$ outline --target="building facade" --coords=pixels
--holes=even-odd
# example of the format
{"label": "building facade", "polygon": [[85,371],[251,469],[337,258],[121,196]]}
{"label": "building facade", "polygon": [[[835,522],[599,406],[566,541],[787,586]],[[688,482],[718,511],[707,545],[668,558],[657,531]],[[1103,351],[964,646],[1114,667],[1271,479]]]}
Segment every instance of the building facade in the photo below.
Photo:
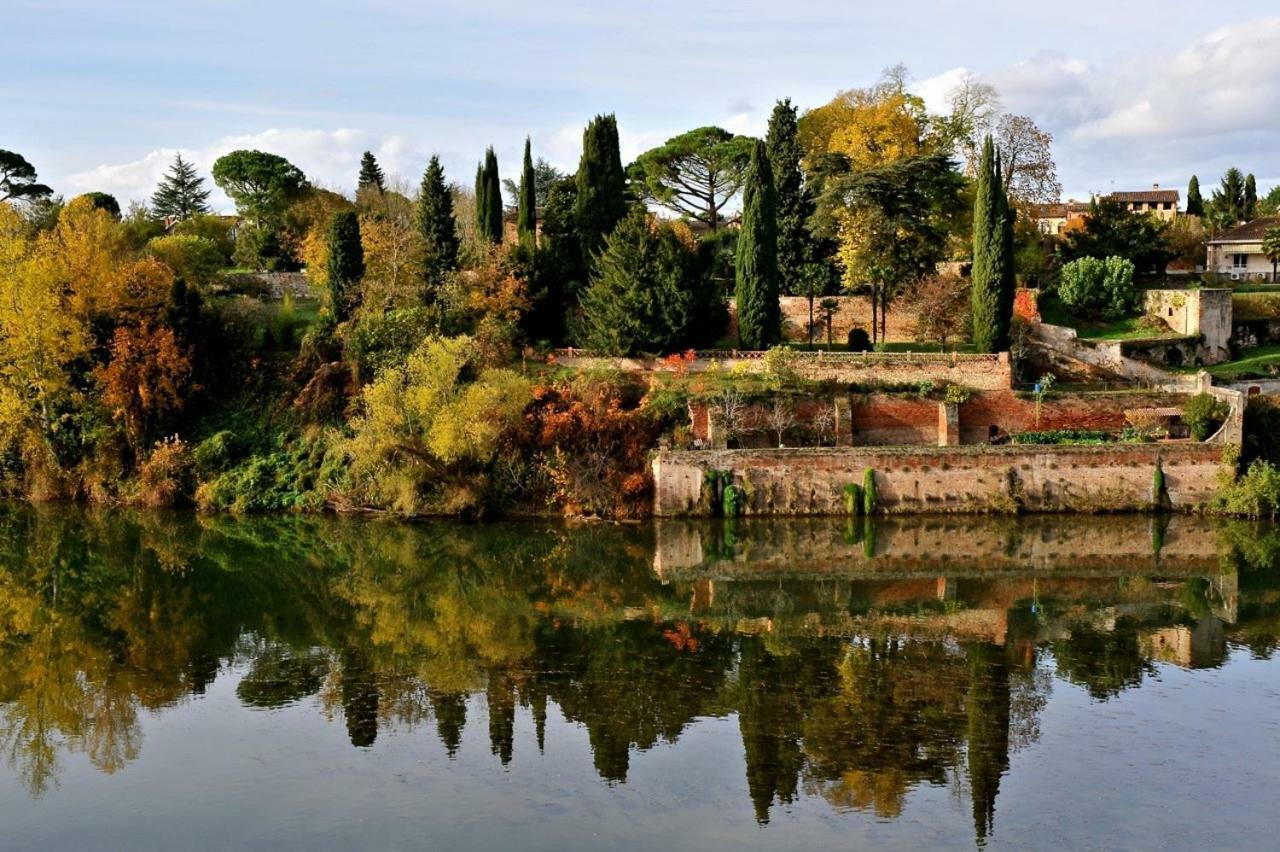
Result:
{"label": "building facade", "polygon": [[1209,240],[1207,246],[1206,271],[1234,281],[1256,281],[1273,283],[1273,263],[1263,252],[1262,244],[1266,231],[1280,226],[1280,215],[1255,219],[1224,232]]}

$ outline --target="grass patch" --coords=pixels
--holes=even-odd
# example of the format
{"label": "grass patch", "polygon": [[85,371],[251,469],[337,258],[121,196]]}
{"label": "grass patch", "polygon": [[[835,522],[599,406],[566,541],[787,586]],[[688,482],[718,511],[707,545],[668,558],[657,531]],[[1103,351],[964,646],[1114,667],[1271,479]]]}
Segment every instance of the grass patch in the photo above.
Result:
{"label": "grass patch", "polygon": [[1237,290],[1232,296],[1232,312],[1233,320],[1239,321],[1258,320],[1280,320],[1280,291],[1274,290],[1270,292],[1250,292],[1242,293]]}
{"label": "grass patch", "polygon": [[1217,364],[1204,368],[1214,377],[1228,380],[1258,377],[1268,377],[1272,375],[1271,366],[1280,367],[1280,343],[1244,350],[1241,357],[1234,360]]}
{"label": "grass patch", "polygon": [[1039,308],[1042,319],[1046,323],[1075,329],[1080,339],[1093,340],[1160,339],[1179,336],[1161,322],[1158,327],[1144,314],[1112,320],[1079,318],[1071,314],[1057,298],[1045,297],[1040,300]]}

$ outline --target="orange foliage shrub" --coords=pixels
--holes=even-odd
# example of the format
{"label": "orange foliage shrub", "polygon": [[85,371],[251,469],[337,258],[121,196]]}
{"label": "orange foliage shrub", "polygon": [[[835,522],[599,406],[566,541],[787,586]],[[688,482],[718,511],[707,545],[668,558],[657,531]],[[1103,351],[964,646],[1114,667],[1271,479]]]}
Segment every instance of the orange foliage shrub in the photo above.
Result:
{"label": "orange foliage shrub", "polygon": [[158,422],[180,410],[186,398],[191,370],[190,359],[178,344],[171,328],[146,324],[138,326],[122,326],[116,329],[110,346],[111,358],[98,372],[103,389],[103,401],[123,427],[130,446],[138,457],[148,434]]}

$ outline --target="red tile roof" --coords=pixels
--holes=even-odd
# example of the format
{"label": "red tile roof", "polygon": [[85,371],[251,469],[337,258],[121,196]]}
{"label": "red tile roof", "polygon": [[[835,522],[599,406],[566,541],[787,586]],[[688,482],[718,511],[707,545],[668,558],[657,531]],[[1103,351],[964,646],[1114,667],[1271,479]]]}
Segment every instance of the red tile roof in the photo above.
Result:
{"label": "red tile roof", "polygon": [[1110,193],[1109,197],[1114,200],[1127,203],[1140,202],[1178,202],[1180,198],[1179,190],[1158,190],[1154,189],[1142,191],[1126,191]]}
{"label": "red tile roof", "polygon": [[1208,242],[1212,243],[1224,243],[1257,242],[1262,240],[1264,234],[1269,228],[1280,227],[1280,216],[1272,216],[1270,217],[1261,217],[1239,225],[1218,235]]}

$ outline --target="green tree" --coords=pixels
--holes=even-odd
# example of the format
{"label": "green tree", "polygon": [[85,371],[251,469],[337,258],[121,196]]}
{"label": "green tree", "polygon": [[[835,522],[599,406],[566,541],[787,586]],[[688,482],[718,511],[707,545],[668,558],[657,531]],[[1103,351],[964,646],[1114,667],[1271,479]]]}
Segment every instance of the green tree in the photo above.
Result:
{"label": "green tree", "polygon": [[1060,257],[1065,262],[1085,257],[1103,258],[1113,256],[1123,257],[1131,261],[1139,275],[1162,275],[1173,254],[1167,238],[1168,224],[1148,215],[1131,212],[1121,203],[1109,198],[1100,198],[1091,202],[1089,214],[1082,228],[1071,231],[1059,246]]}
{"label": "green tree", "polygon": [[742,221],[737,247],[735,279],[735,290],[740,344],[747,349],[767,349],[781,340],[780,284],[778,266],[777,233],[777,202],[771,165],[764,142],[757,140],[752,149],[744,185]]}
{"label": "green tree", "polygon": [[524,321],[531,340],[561,341],[565,333],[565,320],[586,282],[586,278],[575,214],[576,184],[572,178],[564,178],[549,188],[543,210],[540,244],[530,294],[531,308]]}
{"label": "green tree", "polygon": [[433,294],[447,275],[457,269],[460,243],[454,211],[452,192],[446,183],[444,173],[438,157],[432,155],[420,185],[415,216],[416,227],[422,246],[422,277],[425,294]]}
{"label": "green tree", "polygon": [[385,191],[385,178],[382,170],[371,152],[365,151],[362,156],[360,166],[357,189],[361,190],[373,188],[380,192]]}
{"label": "green tree", "polygon": [[363,276],[365,264],[358,215],[352,211],[341,211],[334,215],[329,228],[328,241],[327,276],[331,316],[334,322],[342,322],[347,319],[356,296],[356,287]]}
{"label": "green tree", "polygon": [[194,166],[183,160],[179,152],[151,198],[151,208],[156,218],[184,221],[198,215],[208,214],[210,210],[207,200],[212,191],[205,187],[203,178],[198,175]]}
{"label": "green tree", "polygon": [[1187,215],[1202,216],[1204,213],[1204,202],[1201,193],[1199,181],[1197,175],[1192,175],[1188,184],[1186,210]]}
{"label": "green tree", "polygon": [[[533,163],[534,182],[533,180],[536,207],[541,208],[547,204],[548,196],[551,186],[564,179],[566,175],[542,157],[537,157]],[[507,194],[513,199],[518,200],[520,196],[520,186],[514,179],[504,178],[502,184]]]}
{"label": "green tree", "polygon": [[1271,226],[1264,231],[1262,243],[1262,250],[1264,254],[1273,264],[1272,282],[1277,284],[1277,266],[1280,262],[1280,226]]}
{"label": "green tree", "polygon": [[1234,167],[1227,170],[1221,180],[1220,185],[1214,192],[1209,202],[1207,212],[1217,230],[1233,227],[1244,219],[1246,203],[1245,192],[1245,178],[1239,169]]}
{"label": "green tree", "polygon": [[1104,259],[1085,257],[1066,263],[1060,272],[1057,294],[1064,304],[1080,315],[1100,315],[1112,318],[1120,318],[1132,312],[1137,306],[1137,292],[1134,287],[1134,264],[1126,258],[1112,256]]}
{"label": "green tree", "polygon": [[486,151],[484,160],[478,168],[476,182],[476,215],[477,235],[493,244],[501,244],[503,236],[503,207],[496,155],[493,148],[489,147]]}
{"label": "green tree", "polygon": [[626,176],[622,166],[616,117],[612,114],[596,116],[584,129],[582,152],[576,178],[575,218],[584,263],[590,264],[592,257],[602,246],[605,238],[627,213]]}
{"label": "green tree", "polygon": [[988,137],[984,144],[976,182],[973,221],[973,262],[971,276],[972,335],[975,346],[979,352],[998,352],[1008,347],[1013,291],[1012,220],[1013,214],[1004,190],[999,159],[995,152],[993,141]]}
{"label": "green tree", "polygon": [[1256,217],[1258,200],[1256,182],[1255,176],[1251,173],[1246,176],[1244,188],[1242,213],[1244,221],[1249,221]]}
{"label": "green tree", "polygon": [[815,252],[807,221],[814,211],[813,200],[804,182],[801,166],[803,151],[797,135],[797,111],[789,99],[776,102],[768,124],[766,147],[773,172],[777,203],[778,237],[778,263],[783,291],[793,295],[805,293],[807,284],[803,271],[814,258]]}
{"label": "green tree", "polygon": [[628,355],[644,352],[663,353],[683,349],[704,341],[708,329],[722,327],[724,315],[714,316],[720,305],[690,235],[682,236],[671,223],[656,223],[644,209],[637,206],[606,239],[592,282],[582,297],[579,339],[586,348],[612,355]]}
{"label": "green tree", "polygon": [[23,157],[15,152],[0,149],[0,202],[15,200],[34,200],[49,197],[53,192],[49,186],[37,182],[37,173],[33,166]]}
{"label": "green tree", "polygon": [[527,136],[524,151],[521,182],[518,195],[517,230],[521,242],[532,246],[536,245],[537,197],[536,176],[531,153],[531,142]]}
{"label": "green tree", "polygon": [[740,192],[753,141],[712,125],[695,129],[669,139],[662,145],[645,152],[628,168],[628,177],[641,196],[680,215],[705,224],[712,231],[718,230],[721,219],[721,210]]}
{"label": "green tree", "polygon": [[298,198],[308,187],[307,180],[301,171],[286,159],[277,155],[254,150],[235,150],[221,157],[213,165],[212,174],[215,182],[235,203],[240,214],[248,219],[258,228],[276,224],[290,203]]}

